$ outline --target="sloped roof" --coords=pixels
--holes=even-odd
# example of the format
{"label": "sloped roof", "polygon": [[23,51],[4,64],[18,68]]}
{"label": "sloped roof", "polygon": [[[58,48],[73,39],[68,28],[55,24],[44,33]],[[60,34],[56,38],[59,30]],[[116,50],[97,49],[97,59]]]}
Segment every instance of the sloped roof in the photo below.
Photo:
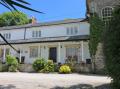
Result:
{"label": "sloped roof", "polygon": [[[87,35],[79,35],[77,36],[68,36],[54,37],[49,37],[34,39],[27,39],[23,40],[25,39],[19,40],[13,40],[7,41],[11,44],[22,44],[35,43],[40,43],[53,42],[59,42],[72,41],[76,41],[85,40],[89,40],[89,36]],[[1,40],[0,45],[8,45],[3,41],[2,42]]]}
{"label": "sloped roof", "polygon": [[16,29],[25,28],[36,27],[45,26],[56,25],[65,24],[74,23],[83,22],[87,20],[83,18],[84,19],[79,19],[81,18],[77,19],[68,19],[56,21],[46,22],[39,23],[33,24],[29,24],[16,26],[10,26],[4,27],[0,27],[0,30],[5,30]]}

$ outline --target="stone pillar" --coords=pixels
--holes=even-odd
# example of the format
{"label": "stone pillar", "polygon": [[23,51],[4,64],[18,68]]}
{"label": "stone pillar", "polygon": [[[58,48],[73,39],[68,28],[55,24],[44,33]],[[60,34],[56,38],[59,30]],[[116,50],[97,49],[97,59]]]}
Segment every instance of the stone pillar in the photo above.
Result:
{"label": "stone pillar", "polygon": [[82,40],[81,42],[81,53],[82,61],[84,61],[84,45]]}
{"label": "stone pillar", "polygon": [[21,49],[18,51],[20,52],[19,54],[20,64],[21,62]]}
{"label": "stone pillar", "polygon": [[57,60],[58,63],[62,61],[60,61],[61,59],[61,45],[59,41],[58,46],[58,62]]}
{"label": "stone pillar", "polygon": [[40,59],[41,55],[41,48],[39,44],[38,49],[38,56]]}
{"label": "stone pillar", "polygon": [[6,62],[6,48],[4,44],[3,51],[4,49],[3,54],[3,62]]}

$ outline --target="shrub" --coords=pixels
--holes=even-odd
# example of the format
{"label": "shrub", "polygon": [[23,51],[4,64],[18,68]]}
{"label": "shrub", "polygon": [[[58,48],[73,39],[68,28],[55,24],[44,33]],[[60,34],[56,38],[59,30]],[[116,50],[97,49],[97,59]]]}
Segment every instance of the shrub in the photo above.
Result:
{"label": "shrub", "polygon": [[10,72],[17,72],[18,70],[16,69],[18,68],[13,65],[11,65],[8,70]]}
{"label": "shrub", "polygon": [[45,68],[46,63],[45,59],[41,58],[43,59],[39,58],[38,59],[37,58],[33,64],[33,69],[37,72],[38,72]]}
{"label": "shrub", "polygon": [[7,70],[10,72],[16,72],[18,68],[18,62],[16,58],[10,55],[7,55],[6,58],[7,68],[8,66]]}
{"label": "shrub", "polygon": [[8,66],[12,66],[12,65],[16,67],[18,67],[18,62],[16,58],[10,55],[7,55],[6,58],[6,62]]}
{"label": "shrub", "polygon": [[68,74],[66,73],[71,73],[71,71],[70,67],[66,65],[62,65],[59,70],[59,73],[63,73]]}
{"label": "shrub", "polygon": [[54,64],[52,60],[48,60],[45,65],[45,67],[41,70],[38,72],[46,72],[44,73],[54,72]]}

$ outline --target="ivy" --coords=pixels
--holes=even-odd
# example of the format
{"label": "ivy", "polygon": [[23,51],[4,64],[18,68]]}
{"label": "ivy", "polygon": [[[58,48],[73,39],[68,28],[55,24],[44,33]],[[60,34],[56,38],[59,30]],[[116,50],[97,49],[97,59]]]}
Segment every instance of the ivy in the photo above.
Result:
{"label": "ivy", "polygon": [[113,17],[112,18],[110,22],[110,26],[109,24],[107,29],[106,29],[104,38],[105,38],[103,42],[104,42],[104,48],[105,62],[108,74],[113,80],[112,83],[113,86],[112,89],[120,89],[120,6],[118,6],[118,7],[114,9]]}
{"label": "ivy", "polygon": [[89,46],[91,57],[94,56],[95,56],[97,49],[98,43],[102,41],[102,35],[104,28],[104,24],[102,20],[101,22],[101,20],[97,14],[95,14],[91,16],[89,20],[90,24],[90,37]]}

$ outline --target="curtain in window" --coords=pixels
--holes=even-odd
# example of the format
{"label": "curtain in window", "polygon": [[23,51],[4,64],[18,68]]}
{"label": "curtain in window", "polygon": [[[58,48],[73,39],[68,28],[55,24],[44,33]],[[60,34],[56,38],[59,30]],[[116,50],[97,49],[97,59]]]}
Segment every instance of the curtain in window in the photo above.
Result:
{"label": "curtain in window", "polygon": [[31,58],[38,57],[38,47],[37,46],[35,47],[30,47],[30,56]]}
{"label": "curtain in window", "polygon": [[78,52],[79,54],[78,49],[77,47],[67,47],[66,50],[66,55],[67,59],[72,59],[76,61],[78,61]]}

